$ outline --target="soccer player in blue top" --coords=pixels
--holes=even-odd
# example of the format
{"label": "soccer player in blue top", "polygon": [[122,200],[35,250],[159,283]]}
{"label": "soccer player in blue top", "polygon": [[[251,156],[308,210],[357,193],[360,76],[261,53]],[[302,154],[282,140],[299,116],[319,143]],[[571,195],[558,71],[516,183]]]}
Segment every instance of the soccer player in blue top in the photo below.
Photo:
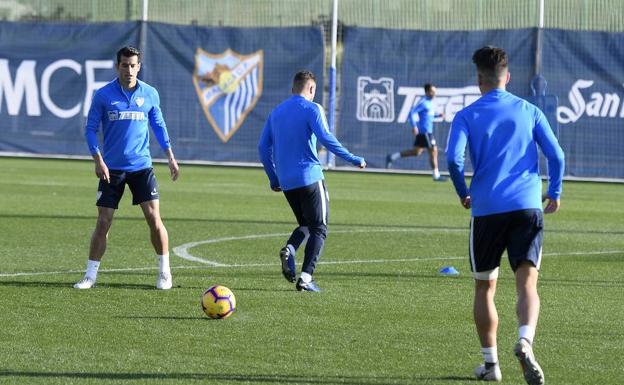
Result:
{"label": "soccer player in blue top", "polygon": [[438,149],[436,140],[433,134],[433,119],[439,117],[443,117],[443,114],[435,114],[433,102],[437,91],[434,85],[428,83],[424,85],[425,96],[420,99],[412,108],[409,115],[409,119],[412,126],[415,139],[414,141],[413,148],[405,151],[388,154],[386,160],[386,168],[390,168],[393,162],[403,157],[419,156],[426,148],[429,154],[430,164],[433,170],[433,179],[436,181],[444,181],[447,179],[440,175],[438,165]]}
{"label": "soccer player in blue top", "polygon": [[[504,49],[488,46],[476,51],[472,57],[477,69],[479,86],[482,97],[459,112],[454,118],[449,135],[446,153],[449,171],[461,204],[467,209],[472,208],[469,246],[470,264],[475,280],[474,318],[485,363],[474,370],[479,380],[498,381],[502,379],[497,353],[497,339],[498,316],[494,301],[499,267],[502,254],[506,250],[516,283],[519,338],[513,350],[521,365],[526,382],[531,385],[544,383],[544,375],[533,353],[532,346],[539,314],[540,302],[537,290],[538,273],[542,257],[543,213],[553,213],[559,210],[564,170],[564,154],[543,113],[535,106],[504,90],[510,78],[508,67],[508,58]],[[540,147],[548,162],[548,190],[542,197],[538,163]],[[474,172],[469,189],[464,180],[464,161],[466,144],[468,145]],[[546,206],[542,208],[542,201],[547,201]]]}
{"label": "soccer player in blue top", "polygon": [[[85,132],[86,140],[95,163],[95,174],[100,179],[96,200],[98,215],[95,229],[92,235],[85,276],[73,286],[78,289],[88,289],[94,286],[100,262],[106,249],[108,233],[113,220],[113,216],[127,184],[133,194],[133,204],[140,205],[150,230],[150,238],[160,262],[160,270],[156,285],[157,289],[169,289],[173,286],[169,263],[168,233],[162,222],[159,209],[159,194],[158,185],[153,171],[149,145],[148,122],[167,157],[172,180],[176,180],[179,173],[179,167],[172,151],[165,123],[159,105],[160,101],[157,90],[136,78],[141,67],[140,52],[134,47],[123,47],[117,53],[116,69],[118,73],[118,77],[97,91],[93,98],[88,115]],[[100,147],[97,134],[101,126],[103,133],[103,146]]]}
{"label": "soccer player in blue top", "polygon": [[316,90],[316,79],[310,71],[300,71],[294,76],[292,90],[293,95],[275,108],[267,119],[259,141],[259,155],[273,191],[283,191],[298,223],[280,254],[283,275],[290,282],[295,282],[295,253],[302,243],[307,239],[301,274],[295,285],[298,291],[320,291],[312,277],[326,238],[329,208],[329,199],[320,162],[317,153],[317,139],[330,151],[346,161],[361,168],[366,168],[365,159],[349,153],[329,130],[322,106],[313,102]]}

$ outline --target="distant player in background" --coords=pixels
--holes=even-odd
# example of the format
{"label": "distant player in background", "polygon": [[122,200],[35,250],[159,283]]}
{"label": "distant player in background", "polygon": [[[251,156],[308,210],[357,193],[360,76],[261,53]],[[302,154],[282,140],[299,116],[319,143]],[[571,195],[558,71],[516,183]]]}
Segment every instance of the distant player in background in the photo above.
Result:
{"label": "distant player in background", "polygon": [[409,115],[409,119],[412,126],[415,139],[414,141],[413,148],[405,151],[388,154],[386,160],[386,168],[390,168],[393,162],[404,157],[419,156],[426,148],[429,154],[430,164],[433,171],[433,179],[436,181],[444,181],[447,179],[440,175],[438,165],[438,147],[433,132],[433,119],[439,117],[443,117],[443,114],[435,114],[433,103],[436,93],[436,87],[429,83],[424,85],[425,96],[420,99],[412,108]]}
{"label": "distant player in background", "polygon": [[[501,381],[502,377],[497,357],[497,338],[498,316],[494,301],[500,261],[505,248],[516,280],[519,338],[514,348],[514,352],[520,363],[527,383],[533,385],[544,384],[544,374],[535,358],[532,348],[540,307],[537,285],[538,276],[542,255],[543,213],[553,213],[559,210],[564,168],[564,154],[544,115],[537,107],[505,90],[510,77],[508,70],[508,57],[503,49],[487,46],[476,51],[472,57],[477,69],[479,86],[482,97],[456,115],[451,126],[446,153],[449,172],[462,205],[467,209],[472,208],[469,249],[471,267],[475,281],[474,318],[485,363],[475,369],[476,378],[487,381]],[[542,197],[538,161],[538,145],[548,160],[548,191]],[[465,145],[469,146],[474,173],[469,190],[464,179]],[[542,200],[548,201],[542,210]]]}
{"label": "distant player in background", "polygon": [[[295,283],[296,290],[316,292],[320,291],[312,277],[326,239],[329,209],[329,199],[320,162],[317,153],[317,138],[325,148],[346,161],[361,168],[366,168],[365,159],[354,155],[344,148],[329,130],[322,106],[313,102],[316,90],[316,79],[310,71],[300,71],[294,76],[291,96],[275,108],[268,117],[259,141],[259,154],[273,191],[283,191],[299,225],[293,232],[280,252],[283,276],[290,282]],[[300,277],[296,280],[295,265],[295,253],[307,238],[305,254]]]}
{"label": "distant player in background", "polygon": [[[159,260],[160,270],[156,285],[157,289],[171,289],[172,279],[169,263],[169,254],[168,233],[160,217],[158,185],[153,171],[149,145],[148,121],[167,158],[172,180],[177,180],[179,168],[171,147],[166,126],[159,106],[160,102],[157,90],[136,78],[141,67],[141,56],[139,51],[132,47],[123,47],[117,53],[116,68],[119,76],[96,92],[89,111],[85,132],[87,142],[95,163],[95,174],[100,179],[96,201],[98,216],[95,229],[92,235],[85,276],[73,286],[78,289],[89,289],[95,285],[100,261],[106,250],[108,234],[113,220],[113,216],[127,184],[133,194],[133,204],[140,205],[150,230],[150,238]],[[101,125],[104,142],[101,151],[97,135]]]}

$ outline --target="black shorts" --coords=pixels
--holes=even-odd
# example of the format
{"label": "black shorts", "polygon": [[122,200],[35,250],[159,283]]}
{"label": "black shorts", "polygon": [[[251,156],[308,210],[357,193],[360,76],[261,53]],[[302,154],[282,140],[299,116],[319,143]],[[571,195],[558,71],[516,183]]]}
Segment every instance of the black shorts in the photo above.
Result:
{"label": "black shorts", "polygon": [[436,146],[436,142],[435,138],[432,133],[428,133],[424,134],[420,133],[416,135],[414,143],[414,147],[431,148],[435,147]]}
{"label": "black shorts", "polygon": [[96,206],[117,209],[124,192],[126,183],[129,187],[133,196],[133,206],[147,201],[159,199],[158,185],[152,167],[134,172],[121,171],[117,170],[109,170],[110,179],[110,183],[106,183],[104,180],[100,180],[96,200]]}
{"label": "black shorts", "polygon": [[529,261],[538,269],[540,268],[542,250],[543,230],[543,212],[538,209],[527,209],[498,214],[475,217],[471,218],[470,235],[470,257],[471,269],[475,279],[483,280],[496,279],[502,255],[505,250],[507,251],[509,262],[514,273],[522,262]]}
{"label": "black shorts", "polygon": [[323,179],[310,185],[283,192],[300,226],[318,227],[323,225],[327,225],[329,217],[329,196]]}

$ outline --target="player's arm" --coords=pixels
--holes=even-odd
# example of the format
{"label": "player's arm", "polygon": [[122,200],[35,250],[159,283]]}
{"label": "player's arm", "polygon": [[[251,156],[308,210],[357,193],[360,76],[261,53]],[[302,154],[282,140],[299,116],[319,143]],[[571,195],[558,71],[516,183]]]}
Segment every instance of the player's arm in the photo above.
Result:
{"label": "player's arm", "polygon": [[337,139],[329,130],[324,111],[320,105],[314,104],[315,108],[314,113],[310,114],[308,122],[312,130],[322,144],[330,151],[344,160],[360,168],[365,168],[367,165],[365,159],[349,152]]}
{"label": "player's arm", "polygon": [[167,156],[168,161],[168,165],[170,170],[171,179],[174,181],[178,180],[179,174],[179,166],[176,160],[171,147],[169,147],[165,152]]}
{"label": "player's arm", "polygon": [[422,106],[423,106],[421,101],[414,105],[410,111],[409,116],[410,125],[412,126],[413,134],[416,137],[419,133],[417,117],[419,112],[422,110]]}
{"label": "player's arm", "polygon": [[564,154],[545,116],[540,110],[536,109],[536,122],[534,130],[535,138],[547,160],[548,166],[548,186],[547,193],[543,195],[543,200],[546,201],[545,213],[553,213],[559,210],[560,204],[560,198],[562,190],[562,184],[565,167],[565,161]]}
{"label": "player's arm", "polygon": [[464,120],[458,113],[455,117],[452,123],[448,138],[446,153],[447,162],[449,173],[453,182],[456,192],[459,197],[462,204],[465,208],[470,208],[471,204],[468,188],[465,181],[464,176],[465,153],[468,137],[468,131]]}
{"label": "player's arm", "polygon": [[94,160],[95,169],[95,173],[98,178],[110,183],[110,176],[108,167],[106,165],[100,152],[99,143],[97,135],[102,123],[103,113],[103,102],[100,95],[96,93],[93,98],[87,117],[87,122],[85,128],[85,138],[87,142],[89,150]]}
{"label": "player's arm", "polygon": [[160,106],[160,100],[158,92],[154,89],[151,95],[152,101],[152,106],[148,113],[148,119],[153,132],[160,146],[167,156],[171,179],[174,181],[179,177],[179,166],[173,153],[168,132],[162,113]]}
{"label": "player's arm", "polygon": [[271,189],[276,192],[281,191],[281,189],[275,169],[273,158],[273,143],[271,133],[271,117],[269,116],[262,131],[258,146],[259,156],[269,180]]}
{"label": "player's arm", "polygon": [[103,159],[104,158],[100,155],[102,154],[98,152],[97,153],[92,155],[95,165],[95,173],[98,178],[103,180],[108,183],[110,183],[110,175],[109,170]]}

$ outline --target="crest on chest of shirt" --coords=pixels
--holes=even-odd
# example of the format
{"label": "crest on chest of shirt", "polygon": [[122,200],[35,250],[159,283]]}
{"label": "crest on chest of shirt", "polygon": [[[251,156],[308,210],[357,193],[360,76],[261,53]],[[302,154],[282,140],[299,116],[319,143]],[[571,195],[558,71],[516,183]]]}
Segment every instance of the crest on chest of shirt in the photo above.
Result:
{"label": "crest on chest of shirt", "polygon": [[136,99],[135,97],[135,102],[138,107],[140,107],[144,104],[145,100],[143,97],[137,97]]}
{"label": "crest on chest of shirt", "polygon": [[202,108],[208,121],[221,140],[226,143],[240,127],[247,116],[253,109],[262,93],[263,79],[263,51],[259,50],[249,55],[241,55],[229,49],[219,54],[211,54],[198,47],[195,57],[195,67],[193,77],[193,82]]}

